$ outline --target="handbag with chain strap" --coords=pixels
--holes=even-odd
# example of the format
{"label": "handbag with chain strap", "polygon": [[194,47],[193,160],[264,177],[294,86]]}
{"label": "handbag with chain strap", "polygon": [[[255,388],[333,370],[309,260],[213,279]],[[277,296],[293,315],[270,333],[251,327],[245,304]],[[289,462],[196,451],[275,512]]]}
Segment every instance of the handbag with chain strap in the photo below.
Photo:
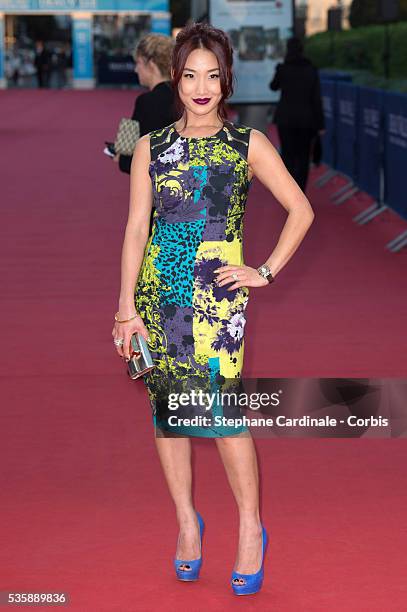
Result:
{"label": "handbag with chain strap", "polygon": [[114,145],[115,151],[118,154],[132,156],[137,142],[140,136],[140,127],[138,121],[126,118],[121,118]]}

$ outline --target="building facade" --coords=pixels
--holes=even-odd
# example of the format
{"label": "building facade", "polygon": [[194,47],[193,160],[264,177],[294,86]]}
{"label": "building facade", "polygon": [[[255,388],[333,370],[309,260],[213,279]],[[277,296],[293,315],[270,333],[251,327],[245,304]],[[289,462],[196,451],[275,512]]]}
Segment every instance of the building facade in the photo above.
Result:
{"label": "building facade", "polygon": [[169,0],[0,0],[0,88],[7,87],[7,80],[5,76],[5,19],[7,15],[68,15],[71,19],[73,67],[73,88],[88,89],[95,87],[94,55],[93,51],[95,34],[97,34],[96,19],[98,15],[128,16],[149,15],[151,22],[151,31],[170,35],[171,25],[171,16],[169,12]]}
{"label": "building facade", "polygon": [[342,28],[346,29],[349,27],[348,16],[350,7],[352,0],[344,0],[340,1],[330,0],[296,0],[296,9],[297,17],[305,19],[305,34],[309,36],[318,32],[325,31],[328,27],[328,18],[327,16],[329,8],[334,8],[341,6],[343,10]]}

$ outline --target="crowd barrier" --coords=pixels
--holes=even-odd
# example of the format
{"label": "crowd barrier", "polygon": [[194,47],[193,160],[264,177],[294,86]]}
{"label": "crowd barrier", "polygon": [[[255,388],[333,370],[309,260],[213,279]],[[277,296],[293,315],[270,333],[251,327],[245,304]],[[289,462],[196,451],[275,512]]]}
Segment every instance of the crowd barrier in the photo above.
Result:
{"label": "crowd barrier", "polygon": [[338,70],[319,69],[319,74],[321,79],[325,79],[338,81],[342,81],[351,82],[353,78],[351,74],[344,71]]}
{"label": "crowd barrier", "polygon": [[[338,173],[346,178],[347,184],[331,196],[335,204],[343,203],[359,190],[366,192],[374,199],[374,204],[354,217],[354,221],[361,225],[366,224],[389,207],[407,221],[407,197],[404,193],[407,176],[407,95],[357,86],[346,79],[328,79],[324,77],[321,80],[321,91],[325,115],[326,131],[322,138],[323,155],[322,160],[328,167],[328,171],[316,182],[320,187]],[[407,230],[386,245],[394,253],[407,245]]]}

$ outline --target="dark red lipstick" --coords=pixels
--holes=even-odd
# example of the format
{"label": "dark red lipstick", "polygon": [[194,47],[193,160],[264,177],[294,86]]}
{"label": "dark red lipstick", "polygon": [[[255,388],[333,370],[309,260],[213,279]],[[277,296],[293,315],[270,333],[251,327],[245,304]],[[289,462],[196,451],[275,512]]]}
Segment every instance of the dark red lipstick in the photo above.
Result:
{"label": "dark red lipstick", "polygon": [[210,101],[210,98],[197,98],[192,100],[194,101],[194,102],[201,105],[206,104]]}

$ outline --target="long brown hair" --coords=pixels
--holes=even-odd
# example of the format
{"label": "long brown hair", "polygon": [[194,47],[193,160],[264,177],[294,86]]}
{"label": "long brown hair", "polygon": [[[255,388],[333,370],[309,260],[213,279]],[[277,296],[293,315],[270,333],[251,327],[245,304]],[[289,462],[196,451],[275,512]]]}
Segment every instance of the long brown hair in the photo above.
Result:
{"label": "long brown hair", "polygon": [[233,58],[233,49],[230,40],[225,32],[206,23],[192,23],[180,30],[176,38],[172,56],[172,84],[174,92],[174,104],[176,112],[179,117],[184,113],[184,106],[179,96],[178,87],[189,54],[196,49],[206,49],[214,53],[218,61],[219,68],[222,97],[218,105],[217,113],[219,118],[223,121],[227,118],[227,113],[226,100],[233,94],[233,74],[232,70]]}

